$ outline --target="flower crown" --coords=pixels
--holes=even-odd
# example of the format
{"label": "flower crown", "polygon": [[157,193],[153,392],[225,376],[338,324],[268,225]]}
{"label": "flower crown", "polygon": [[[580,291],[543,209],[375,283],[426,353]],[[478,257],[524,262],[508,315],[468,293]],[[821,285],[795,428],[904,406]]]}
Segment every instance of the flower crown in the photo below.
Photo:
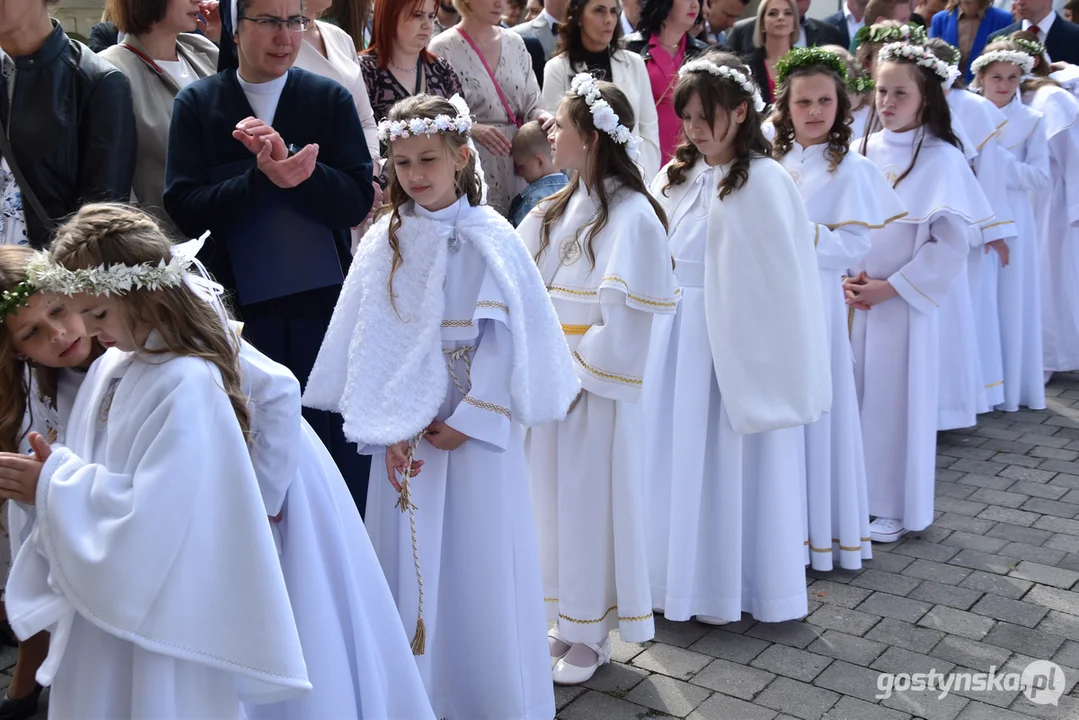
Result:
{"label": "flower crown", "polygon": [[1034,64],[1034,58],[1025,52],[1008,50],[997,50],[984,53],[971,63],[971,71],[976,74],[980,73],[986,67],[994,63],[1001,62],[1016,65],[1021,69],[1024,75],[1032,72]]}
{"label": "flower crown", "polygon": [[102,265],[85,269],[71,270],[43,258],[32,260],[27,267],[27,283],[33,285],[36,289],[66,295],[71,295],[82,292],[98,295],[125,294],[132,290],[148,289],[152,291],[167,287],[175,287],[183,284],[188,268],[194,263],[194,258],[174,253],[168,262],[162,261],[156,264],[147,262],[129,266],[124,264]]}
{"label": "flower crown", "polygon": [[1006,41],[1013,43],[1021,48],[1025,52],[1035,58],[1043,58],[1046,52],[1046,48],[1044,44],[1038,41],[1011,37]]}
{"label": "flower crown", "polygon": [[442,113],[433,118],[424,117],[393,121],[384,118],[377,126],[377,137],[383,144],[416,135],[431,135],[450,132],[454,132],[465,135],[470,135],[473,123],[468,105],[458,93],[447,100],[456,109],[458,114],[454,118]]}
{"label": "flower crown", "polygon": [[875,82],[871,77],[864,75],[860,75],[849,79],[848,86],[850,91],[858,95],[864,95],[875,90]]}
{"label": "flower crown", "polygon": [[959,69],[939,59],[929,50],[921,46],[897,42],[885,45],[878,54],[878,63],[897,60],[910,60],[919,66],[930,70],[937,75],[946,87],[951,85],[960,74]]}
{"label": "flower crown", "polygon": [[835,71],[846,83],[850,82],[849,75],[846,65],[840,57],[834,53],[815,47],[807,48],[793,48],[776,62],[775,69],[777,76],[777,84],[781,84],[788,80],[791,73],[798,69],[823,65]]}
{"label": "flower crown", "polygon": [[617,143],[627,146],[627,150],[632,154],[636,153],[641,139],[634,135],[629,128],[625,126],[607,101],[603,99],[596,80],[591,74],[582,72],[575,75],[571,82],[570,92],[584,99],[591,113],[594,125],[597,130],[607,133],[609,137]]}
{"label": "flower crown", "polygon": [[732,82],[739,86],[741,90],[752,98],[754,110],[761,113],[765,108],[765,104],[757,87],[745,73],[725,65],[721,65],[705,60],[695,60],[684,64],[679,71],[679,76],[683,78],[686,74],[705,72]]}
{"label": "flower crown", "polygon": [[880,23],[870,26],[864,26],[858,30],[855,37],[860,45],[868,42],[877,43],[909,42],[924,43],[928,40],[925,29],[912,23],[898,26]]}
{"label": "flower crown", "polygon": [[19,308],[29,306],[29,297],[39,290],[29,279],[25,279],[14,286],[11,290],[0,293],[0,322],[9,315],[18,312]]}

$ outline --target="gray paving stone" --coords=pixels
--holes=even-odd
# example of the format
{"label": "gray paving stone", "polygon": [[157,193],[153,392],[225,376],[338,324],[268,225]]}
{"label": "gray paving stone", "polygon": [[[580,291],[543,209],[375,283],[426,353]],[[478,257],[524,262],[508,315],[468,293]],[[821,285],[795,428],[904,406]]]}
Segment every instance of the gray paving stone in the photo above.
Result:
{"label": "gray paving stone", "polygon": [[933,607],[930,603],[884,593],[876,592],[856,608],[861,612],[884,617],[889,617],[908,622],[916,622]]}
{"label": "gray paving stone", "polygon": [[1074,503],[1079,503],[1079,490],[1073,489],[1066,489],[1058,486],[1054,483],[1050,483],[1045,486],[1058,490],[1064,490],[1065,492],[1058,498],[1052,498],[1055,499],[1059,499],[1065,502]]}
{"label": "gray paving stone", "polygon": [[653,675],[640,683],[629,692],[626,700],[678,717],[685,717],[711,694],[706,689],[661,675]]}
{"label": "gray paving stone", "polygon": [[[1058,448],[1068,444],[1069,439],[1065,437],[1054,436],[1050,435],[1028,434],[1019,438],[1018,442],[1035,445],[1045,446],[1053,448]],[[1062,472],[1068,470],[1057,470]],[[1069,465],[1065,461],[1064,465]]]}
{"label": "gray paving stone", "polygon": [[956,530],[961,530],[976,533],[985,533],[994,527],[995,521],[976,518],[945,512],[942,516],[936,519],[934,524],[938,526]]}
{"label": "gray paving stone", "polygon": [[1014,478],[992,475],[986,475],[974,473],[969,473],[957,480],[956,484],[999,490],[1006,490],[1012,486],[1017,482]]}
{"label": "gray paving stone", "polygon": [[[1016,673],[1020,674],[1033,662],[1037,660],[1045,660],[1046,658],[1037,658],[1019,653],[1015,653],[1007,663],[1003,667],[1002,672],[1009,673]],[[1062,667],[1065,682],[1063,690],[1065,694],[1075,694],[1075,690],[1079,690],[1079,669]]]}
{"label": "gray paving stone", "polygon": [[1017,712],[1033,718],[1041,718],[1045,720],[1074,720],[1079,717],[1079,700],[1073,697],[1063,696],[1059,699],[1059,705],[1046,704],[1042,705],[1034,704],[1020,693],[1010,708],[1013,712]]}
{"label": "gray paving stone", "polygon": [[975,571],[960,583],[961,587],[990,592],[1014,599],[1022,598],[1033,585],[1030,581],[979,571]]}
{"label": "gray paving stone", "polygon": [[1046,483],[1044,484],[1025,481],[1017,481],[1010,489],[1013,492],[1023,493],[1031,496],[1044,498],[1054,500],[1061,500],[1066,493],[1069,492],[1066,488],[1060,487],[1052,483]]}
{"label": "gray paving stone", "polygon": [[949,467],[954,470],[967,473],[974,473],[989,476],[998,475],[1004,468],[1002,465],[990,462],[967,459],[961,459]]}
{"label": "gray paving stone", "polygon": [[867,569],[873,569],[878,571],[896,574],[900,572],[917,560],[915,558],[891,552],[877,552],[880,545],[875,543],[873,548],[874,552],[874,556],[871,560],[865,561]]}
{"label": "gray paving stone", "polygon": [[934,604],[941,604],[961,610],[969,610],[983,595],[982,591],[965,588],[934,582],[928,580],[923,582],[909,594],[909,598],[925,601]]}
{"label": "gray paving stone", "polygon": [[980,421],[978,426],[974,430],[974,434],[993,439],[1009,440],[1013,441],[1022,436],[1024,433],[986,425],[984,421]]}
{"label": "gray paving stone", "polygon": [[807,618],[807,623],[821,628],[838,630],[859,636],[863,635],[873,627],[880,620],[880,616],[870,614],[856,610],[834,606],[824,605]]}
{"label": "gray paving stone", "polygon": [[633,659],[632,665],[657,673],[682,680],[688,679],[701,670],[713,660],[710,656],[678,647],[657,643]]}
{"label": "gray paving stone", "polygon": [[640,720],[646,709],[638,705],[601,693],[593,691],[587,691],[561,711],[558,717],[567,720]]}
{"label": "gray paving stone", "polygon": [[1044,470],[1027,468],[1011,465],[1000,473],[1001,476],[1015,479],[1041,483],[1048,482],[1056,473]]}
{"label": "gray paving stone", "polygon": [[876,695],[880,693],[878,686],[880,671],[853,665],[840,661],[836,661],[817,678],[816,685],[830,689],[845,695],[856,697],[869,702],[877,702]]}
{"label": "gray paving stone", "polygon": [[908,649],[917,652],[927,652],[943,638],[945,633],[939,630],[907,623],[889,618],[883,618],[881,622],[865,635],[867,639]]}
{"label": "gray paving stone", "polygon": [[658,614],[655,618],[655,642],[684,648],[688,647],[712,630],[712,626],[705,625],[697,622],[677,622],[669,620]]}
{"label": "gray paving stone", "polygon": [[872,593],[872,591],[847,584],[836,583],[824,580],[817,580],[808,589],[809,598],[818,600],[823,603],[849,608],[855,608]]}
{"label": "gray paving stone", "polygon": [[993,461],[1012,466],[1019,466],[1025,468],[1036,468],[1043,461],[1039,459],[1022,454],[1028,452],[1035,446],[1026,443],[1016,442],[991,441],[994,448],[1003,451],[993,458]]}
{"label": "gray paving stone", "polygon": [[1037,585],[1031,589],[1023,600],[1042,605],[1051,609],[1074,615],[1079,615],[1079,594],[1064,590],[1041,585]]}
{"label": "gray paving stone", "polygon": [[903,575],[919,578],[945,584],[957,585],[971,573],[970,569],[958,567],[954,565],[919,559],[903,571]]}
{"label": "gray paving stone", "polygon": [[776,677],[775,673],[723,660],[717,659],[696,675],[690,682],[697,685],[745,700],[750,700],[771,683]]}
{"label": "gray paving stone", "polygon": [[918,622],[918,625],[977,640],[982,640],[994,625],[994,620],[969,612],[959,610],[945,606],[936,606]]}
{"label": "gray paving stone", "polygon": [[1047,658],[1052,656],[1065,640],[1059,636],[1007,622],[1001,621],[985,636],[984,641],[990,644],[1005,648],[1037,658]]}
{"label": "gray paving stone", "polygon": [[926,540],[914,538],[905,540],[894,549],[895,553],[938,562],[946,562],[959,552],[958,548],[947,545],[942,545]]}
{"label": "gray paving stone", "polygon": [[811,644],[808,648],[809,652],[842,660],[855,665],[868,666],[885,651],[888,646],[882,643],[833,630],[827,630],[823,635]]}
{"label": "gray paving stone", "polygon": [[752,665],[757,668],[805,682],[812,682],[827,666],[833,662],[833,658],[820,655],[807,651],[780,645],[773,645],[753,661]]}
{"label": "gray paving stone", "polygon": [[[612,662],[599,668],[593,677],[585,683],[582,687],[602,692],[622,694],[627,692],[649,675],[648,670],[621,663]],[[572,687],[574,686],[555,686],[557,690],[560,687]]]}
{"label": "gray paving stone", "polygon": [[986,553],[974,550],[963,550],[950,560],[951,564],[972,569],[1001,574],[1007,574],[1019,564],[1019,560],[999,555]]}
{"label": "gray paving stone", "polygon": [[909,692],[897,693],[888,698],[881,701],[881,705],[930,720],[954,720],[970,700],[961,696],[953,694],[946,695],[942,700],[936,692]]}
{"label": "gray paving stone", "polygon": [[1073,553],[1065,553],[1063,558],[1060,559],[1056,564],[1056,566],[1062,568],[1070,570],[1079,571],[1079,554]]}
{"label": "gray paving stone", "polygon": [[586,691],[586,687],[582,686],[568,686],[554,685],[555,702],[556,710],[560,711],[576,699]]}
{"label": "gray paving stone", "polygon": [[1044,543],[1044,547],[1058,550],[1070,553],[1079,553],[1079,536],[1064,534],[1056,534]]}
{"label": "gray paving stone", "polygon": [[1054,485],[1074,489],[1079,487],[1079,475],[1063,473],[1059,473],[1054,476],[1050,482]]}
{"label": "gray paving stone", "polygon": [[[951,498],[936,498],[935,505],[935,509],[945,512],[971,516],[977,516],[988,507],[985,503],[980,503],[966,500],[962,500]],[[970,463],[976,461],[961,460],[960,463]]]}
{"label": "gray paving stone", "polygon": [[891,594],[905,596],[920,583],[919,579],[873,569],[866,569],[863,573],[853,580],[852,585],[873,590],[887,592]]}
{"label": "gray paving stone", "polygon": [[963,710],[959,715],[957,720],[1026,720],[1027,716],[1005,709],[975,701],[971,701]]}
{"label": "gray paving stone", "polygon": [[995,538],[980,534],[976,534],[957,531],[951,533],[948,537],[941,541],[943,544],[964,549],[969,549],[978,550],[991,553],[998,552],[1007,544],[1006,540]]}
{"label": "gray paving stone", "polygon": [[935,671],[939,673],[946,674],[954,668],[955,664],[943,658],[913,652],[900,648],[893,647],[888,649],[880,658],[871,665],[872,669],[878,672],[898,674],[903,673],[921,673],[925,674]]}
{"label": "gray paving stone", "polygon": [[779,677],[755,699],[755,704],[762,705],[791,715],[804,720],[818,720],[838,701],[839,695],[832,691],[783,677]]}
{"label": "gray paving stone", "polygon": [[1029,495],[987,488],[980,488],[968,498],[973,501],[987,503],[985,504],[1013,508],[1018,508],[1031,498]]}
{"label": "gray paving stone", "polygon": [[1035,604],[1011,599],[989,593],[984,596],[970,611],[996,619],[1000,619],[1029,628],[1034,628],[1038,625],[1048,612],[1048,608]]}
{"label": "gray paving stone", "polygon": [[960,666],[972,668],[980,672],[988,672],[990,667],[1002,667],[1011,655],[1011,650],[953,635],[949,635],[942,639],[929,653]]}
{"label": "gray paving stone", "polygon": [[611,637],[612,647],[612,651],[611,660],[617,662],[628,663],[639,654],[650,647],[651,643],[627,643],[622,641],[616,631]]}
{"label": "gray paving stone", "polygon": [[936,544],[941,542],[953,532],[949,529],[939,527],[935,525],[932,525],[920,531],[912,531],[905,536],[905,541],[916,544],[914,541],[919,541],[925,543]]}
{"label": "gray paving stone", "polygon": [[691,650],[714,657],[745,664],[750,661],[771,644],[767,641],[719,630],[714,630],[691,646]]}
{"label": "gray paving stone", "polygon": [[1079,521],[1052,516],[1041,516],[1032,526],[1058,533],[1063,533],[1071,535],[1079,535]]}
{"label": "gray paving stone", "polygon": [[1072,504],[1070,503],[1035,497],[1030,499],[1021,506],[1023,510],[1054,516],[1065,518],[1074,518],[1079,512],[1079,505]]}
{"label": "gray paving stone", "polygon": [[1079,475],[1079,462],[1070,462],[1055,460],[1047,460],[1038,467],[1042,470],[1057,473],[1066,473],[1074,475]]}
{"label": "gray paving stone", "polygon": [[1030,452],[1030,455],[1036,457],[1069,462],[1079,458],[1079,452],[1071,450],[1061,449],[1061,446],[1055,447],[1044,445],[1039,445]]}
{"label": "gray paving stone", "polygon": [[[849,570],[838,568],[831,571],[821,571],[810,569],[806,571],[807,577],[816,580],[826,580],[832,582],[843,584],[848,584],[863,572],[863,569],[853,570]],[[874,546],[875,551],[877,546]]]}
{"label": "gray paving stone", "polygon": [[773,720],[778,715],[775,711],[745,702],[716,692],[688,716],[686,720]]}
{"label": "gray paving stone", "polygon": [[1001,522],[1007,522],[1013,524],[1024,526],[1030,526],[1036,523],[1039,518],[1038,514],[1027,511],[997,506],[989,506],[985,510],[978,514],[978,518]]}
{"label": "gray paving stone", "polygon": [[1048,585],[1063,589],[1067,589],[1079,582],[1079,572],[1049,566],[1023,560],[1008,576],[1015,577],[1032,581],[1036,583]]}
{"label": "gray paving stone", "polygon": [[935,489],[935,495],[938,497],[949,497],[959,499],[968,499],[978,488],[956,482],[938,482]]}
{"label": "gray paving stone", "polygon": [[812,625],[803,622],[792,621],[780,623],[759,623],[749,630],[746,635],[770,642],[777,642],[787,645],[804,649],[820,635],[820,630]]}
{"label": "gray paving stone", "polygon": [[1072,640],[1079,641],[1079,617],[1055,610],[1050,610],[1046,616],[1038,626],[1037,629],[1050,634],[1057,635]]}
{"label": "gray paving stone", "polygon": [[[956,668],[953,672],[954,681],[950,691],[955,694],[978,702],[1003,708],[1007,708],[1015,699],[1019,693],[1019,689],[996,688],[976,689],[964,683],[964,679],[968,677],[972,680],[974,676],[988,672],[987,670],[976,670],[969,668]],[[998,674],[1004,671],[1001,667],[993,671]]]}
{"label": "gray paving stone", "polygon": [[893,710],[852,697],[845,696],[824,716],[823,720],[910,720],[911,715]]}
{"label": "gray paving stone", "polygon": [[1068,553],[1048,547],[1017,542],[1012,542],[1001,549],[1002,554],[1022,560],[1037,562],[1048,565],[1057,565]]}

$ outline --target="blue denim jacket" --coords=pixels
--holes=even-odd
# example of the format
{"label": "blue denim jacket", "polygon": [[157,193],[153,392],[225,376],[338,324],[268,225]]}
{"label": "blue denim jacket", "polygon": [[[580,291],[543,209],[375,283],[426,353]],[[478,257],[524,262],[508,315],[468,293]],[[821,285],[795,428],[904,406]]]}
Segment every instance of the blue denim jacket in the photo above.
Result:
{"label": "blue denim jacket", "polygon": [[568,183],[568,177],[562,173],[553,173],[530,184],[518,195],[512,200],[508,215],[508,219],[514,227],[518,227],[527,215],[539,202],[564,188]]}

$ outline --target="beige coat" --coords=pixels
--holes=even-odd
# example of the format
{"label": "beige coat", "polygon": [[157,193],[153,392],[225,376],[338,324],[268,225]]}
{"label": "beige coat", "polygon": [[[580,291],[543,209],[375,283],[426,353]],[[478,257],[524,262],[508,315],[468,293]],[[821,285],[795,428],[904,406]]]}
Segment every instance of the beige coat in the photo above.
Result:
{"label": "beige coat", "polygon": [[[165,181],[165,169],[173,102],[180,88],[170,75],[158,73],[135,54],[121,44],[107,48],[99,54],[118,68],[129,79],[138,138],[138,150],[133,186],[133,192],[140,205],[166,224],[173,232],[177,232],[174,224],[164,211],[162,199]],[[177,38],[177,54],[187,61],[199,79],[209,76],[217,72],[218,49],[208,38],[193,34],[180,34]],[[148,55],[137,37],[129,35],[122,41]]]}

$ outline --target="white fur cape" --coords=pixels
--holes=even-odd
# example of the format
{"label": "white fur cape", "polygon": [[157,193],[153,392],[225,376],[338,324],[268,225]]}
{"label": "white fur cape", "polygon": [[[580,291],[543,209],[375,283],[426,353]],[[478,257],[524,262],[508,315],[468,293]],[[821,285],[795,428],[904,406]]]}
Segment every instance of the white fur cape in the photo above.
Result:
{"label": "white fur cape", "polygon": [[[387,445],[411,438],[433,421],[451,385],[442,345],[448,241],[455,230],[459,242],[471,243],[480,251],[503,301],[481,297],[477,286],[477,318],[504,318],[512,333],[514,365],[511,380],[512,412],[515,420],[526,426],[563,419],[579,390],[579,382],[558,319],[538,271],[522,240],[504,218],[486,206],[471,207],[463,199],[455,226],[417,215],[411,202],[401,209],[402,224],[396,234],[404,261],[393,277],[394,305],[388,287],[393,255],[388,242],[389,217],[384,217],[372,227],[361,241],[306,387],[304,405],[342,414],[346,438],[361,445]],[[491,307],[505,304],[505,313],[490,313]]]}

